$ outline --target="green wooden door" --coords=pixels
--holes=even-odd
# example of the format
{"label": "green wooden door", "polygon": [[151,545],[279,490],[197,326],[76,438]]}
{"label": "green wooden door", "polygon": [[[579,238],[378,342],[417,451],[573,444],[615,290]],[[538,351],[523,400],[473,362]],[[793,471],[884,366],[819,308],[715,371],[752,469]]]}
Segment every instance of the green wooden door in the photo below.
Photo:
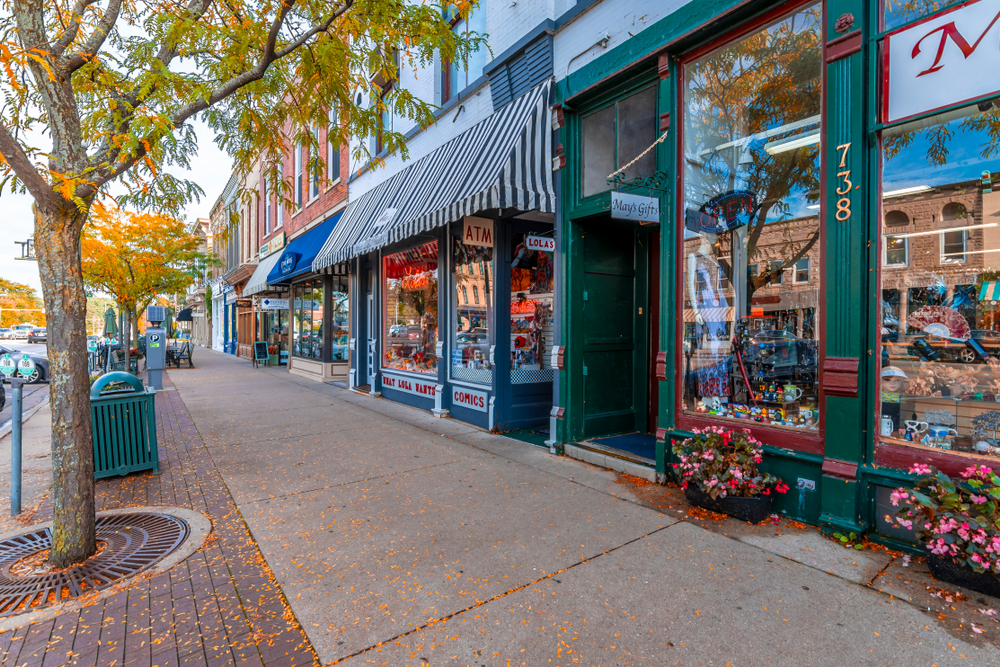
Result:
{"label": "green wooden door", "polygon": [[606,218],[585,225],[583,232],[583,301],[584,437],[590,438],[613,434],[646,430],[646,311],[643,307],[646,301],[646,256],[638,246],[636,227],[617,225]]}

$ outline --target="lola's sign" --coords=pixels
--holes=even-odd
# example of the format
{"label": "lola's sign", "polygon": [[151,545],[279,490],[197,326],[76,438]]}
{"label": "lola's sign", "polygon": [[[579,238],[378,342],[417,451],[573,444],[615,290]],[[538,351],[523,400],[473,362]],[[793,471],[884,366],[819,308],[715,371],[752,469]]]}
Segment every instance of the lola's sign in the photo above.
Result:
{"label": "lola's sign", "polygon": [[526,236],[526,247],[528,250],[532,250],[548,252],[554,252],[556,247],[556,243],[554,238],[531,235]]}
{"label": "lola's sign", "polygon": [[892,122],[985,96],[1000,93],[1000,81],[995,74],[1000,68],[1000,4],[995,0],[974,0],[888,34],[885,39],[886,69],[884,84],[883,122]]}
{"label": "lola's sign", "polygon": [[383,388],[387,388],[433,399],[435,396],[437,385],[432,382],[423,381],[418,379],[392,375],[383,372],[382,381]]}

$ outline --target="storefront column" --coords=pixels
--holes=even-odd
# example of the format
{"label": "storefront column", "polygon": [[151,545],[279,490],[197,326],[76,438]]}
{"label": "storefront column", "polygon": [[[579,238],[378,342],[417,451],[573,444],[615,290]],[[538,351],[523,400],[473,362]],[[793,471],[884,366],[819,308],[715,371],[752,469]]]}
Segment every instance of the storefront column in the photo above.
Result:
{"label": "storefront column", "polygon": [[321,359],[324,364],[332,362],[332,340],[333,318],[332,275],[324,275],[322,278],[324,288],[323,297],[323,323],[322,350]]}
{"label": "storefront column", "polygon": [[438,417],[445,417],[449,415],[451,394],[447,391],[447,370],[450,363],[451,311],[453,304],[451,288],[452,254],[450,242],[449,224],[438,228],[438,305],[436,355],[437,359],[436,369],[438,389],[436,393],[433,414]]}
{"label": "storefront column", "polygon": [[867,151],[864,117],[866,100],[862,95],[865,80],[863,36],[867,10],[860,0],[830,0],[825,11],[826,100],[823,148],[825,195],[822,199],[825,243],[823,249],[825,308],[821,308],[825,345],[821,384],[825,397],[825,451],[820,486],[820,525],[843,532],[863,530],[866,522],[862,517],[862,495],[857,474],[858,465],[864,462],[867,445],[872,435],[872,397],[869,385],[878,361],[870,342],[871,316],[877,312],[875,273],[868,270],[871,259],[866,244],[869,219],[865,196]]}

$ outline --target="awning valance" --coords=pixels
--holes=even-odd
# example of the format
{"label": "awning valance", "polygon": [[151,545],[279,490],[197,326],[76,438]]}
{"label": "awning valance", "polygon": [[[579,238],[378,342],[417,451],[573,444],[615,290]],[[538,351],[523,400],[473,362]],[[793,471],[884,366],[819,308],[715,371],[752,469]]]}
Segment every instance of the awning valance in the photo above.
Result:
{"label": "awning valance", "polygon": [[349,204],[341,221],[315,259],[312,270],[319,271],[332,265],[488,209],[516,209],[526,211],[554,212],[555,196],[552,178],[550,102],[551,80],[546,81],[491,116],[388,179]]}
{"label": "awning valance", "polygon": [[253,274],[248,281],[243,291],[243,296],[249,296],[264,291],[268,289],[267,279],[268,275],[282,253],[278,252],[268,256],[258,264]]}
{"label": "awning valance", "polygon": [[288,284],[295,278],[312,271],[312,264],[318,252],[336,227],[344,212],[340,211],[304,234],[290,241],[285,248],[279,255],[277,262],[269,273],[267,281],[269,285],[280,284]]}

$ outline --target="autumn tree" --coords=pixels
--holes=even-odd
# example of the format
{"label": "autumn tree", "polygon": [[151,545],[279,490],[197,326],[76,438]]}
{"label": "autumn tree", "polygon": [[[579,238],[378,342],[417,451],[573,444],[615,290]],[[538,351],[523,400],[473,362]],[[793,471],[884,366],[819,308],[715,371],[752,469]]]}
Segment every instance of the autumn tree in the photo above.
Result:
{"label": "autumn tree", "polygon": [[2,278],[0,278],[0,326],[9,327],[16,324],[32,322],[40,326],[45,326],[45,316],[41,299],[39,299],[34,289],[30,286]]}
{"label": "autumn tree", "polygon": [[[424,127],[434,121],[433,108],[402,87],[384,85],[399,78],[398,68],[465,58],[483,39],[450,30],[449,11],[468,16],[469,0],[417,2],[398,0],[189,0],[133,3],[122,0],[0,0],[0,83],[5,101],[0,113],[0,182],[29,193],[34,200],[35,234],[48,321],[52,390],[51,395],[54,528],[50,560],[57,567],[80,561],[95,552],[92,451],[85,334],[85,296],[80,243],[91,205],[114,190],[121,208],[175,213],[202,193],[197,185],[175,176],[168,168],[189,166],[198,149],[192,119],[205,119],[241,172],[261,160],[269,182],[276,183],[284,145],[315,145],[313,127],[326,125],[333,104],[338,110],[332,141],[380,135],[382,147],[405,154],[403,133],[382,127],[382,118],[412,119]],[[284,182],[279,189],[287,199],[291,183]],[[355,150],[359,159],[368,141]],[[322,169],[315,159],[309,168]]]}
{"label": "autumn tree", "polygon": [[126,316],[127,328],[122,337],[131,341],[138,329],[138,315],[161,293],[183,292],[215,258],[201,250],[202,238],[188,231],[184,223],[168,215],[153,213],[135,213],[96,204],[92,207],[90,219],[84,230],[82,242],[82,265],[85,286],[112,295]]}

